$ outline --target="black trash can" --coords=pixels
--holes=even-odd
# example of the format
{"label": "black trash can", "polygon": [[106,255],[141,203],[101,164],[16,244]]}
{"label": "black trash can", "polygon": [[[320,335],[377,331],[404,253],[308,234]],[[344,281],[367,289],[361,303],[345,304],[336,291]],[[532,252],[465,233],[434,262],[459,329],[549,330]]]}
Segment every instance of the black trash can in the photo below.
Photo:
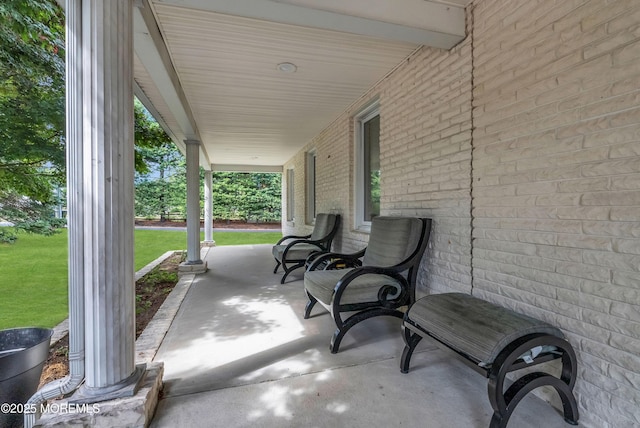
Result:
{"label": "black trash can", "polygon": [[23,406],[37,390],[43,368],[49,353],[50,339],[54,331],[50,329],[32,327],[0,330],[0,406],[4,406],[0,412],[0,427],[23,427],[23,414],[17,411],[23,411]]}

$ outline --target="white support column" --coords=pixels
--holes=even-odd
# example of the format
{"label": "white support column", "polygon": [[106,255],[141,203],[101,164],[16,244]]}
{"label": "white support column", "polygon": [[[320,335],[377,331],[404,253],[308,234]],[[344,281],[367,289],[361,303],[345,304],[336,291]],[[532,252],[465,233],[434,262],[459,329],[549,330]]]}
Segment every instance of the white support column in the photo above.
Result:
{"label": "white support column", "polygon": [[82,177],[72,176],[73,184],[81,189],[78,201],[82,203],[82,218],[84,242],[85,340],[85,383],[73,398],[77,402],[95,402],[118,397],[133,395],[145,367],[135,367],[134,353],[135,331],[135,297],[133,239],[134,223],[133,209],[134,197],[133,179],[134,165],[133,110],[133,45],[132,0],[82,0],[82,35],[83,131]]}
{"label": "white support column", "polygon": [[66,111],[67,175],[69,218],[69,302],[70,376],[44,385],[25,405],[25,428],[31,428],[36,422],[36,414],[46,400],[67,395],[85,380],[73,395],[60,401],[61,408],[75,404],[94,403],[117,399],[111,410],[96,413],[47,411],[37,422],[39,426],[147,426],[154,412],[161,383],[162,363],[155,363],[145,372],[145,365],[135,366],[134,344],[135,338],[135,296],[133,250],[133,85],[133,47],[132,0],[66,0]]}
{"label": "white support column", "polygon": [[206,271],[206,264],[201,260],[200,251],[200,192],[199,169],[199,158],[200,142],[196,140],[185,140],[186,150],[187,212],[187,261],[181,264],[180,269],[181,272],[201,273]]}
{"label": "white support column", "polygon": [[66,46],[65,52],[66,74],[65,84],[66,96],[66,139],[67,199],[68,259],[69,354],[69,375],[63,379],[48,383],[36,392],[25,405],[24,426],[30,428],[34,426],[42,404],[50,399],[66,395],[76,390],[84,379],[85,363],[84,277],[85,273],[84,266],[83,171],[83,110],[82,53],[81,37],[82,29],[82,6],[80,0],[66,0],[65,6]]}
{"label": "white support column", "polygon": [[214,246],[215,242],[213,238],[212,195],[212,170],[206,170],[204,176],[204,240],[203,245],[210,246]]}

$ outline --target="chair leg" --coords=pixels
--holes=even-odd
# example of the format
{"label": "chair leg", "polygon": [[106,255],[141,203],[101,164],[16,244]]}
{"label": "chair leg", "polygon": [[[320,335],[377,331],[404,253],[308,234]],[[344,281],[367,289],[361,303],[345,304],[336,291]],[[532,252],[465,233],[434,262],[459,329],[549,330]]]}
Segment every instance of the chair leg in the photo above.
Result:
{"label": "chair leg", "polygon": [[330,344],[330,350],[333,355],[338,352],[341,341],[347,332],[355,325],[367,319],[378,316],[392,316],[403,319],[404,313],[397,310],[384,308],[372,308],[370,309],[366,309],[357,313],[352,315],[343,322],[340,317],[339,313],[334,315],[334,319],[338,328],[337,328],[332,337]]}
{"label": "chair leg", "polygon": [[346,333],[348,331],[340,329],[336,329],[336,330],[332,336],[329,347],[331,354],[335,354],[339,351],[339,347],[342,339]]}
{"label": "chair leg", "polygon": [[[577,373],[577,363],[575,352],[569,343],[563,339],[553,336],[542,335],[523,342],[518,346],[508,347],[499,354],[494,361],[489,377],[488,391],[489,399],[494,410],[490,428],[505,428],[512,413],[519,402],[531,391],[542,386],[549,386],[555,389],[562,401],[564,418],[567,423],[577,426],[579,417],[577,401],[572,391],[574,386]],[[513,372],[512,367],[524,350],[528,349],[541,344],[546,344],[557,347],[556,352],[562,352],[562,376],[557,377],[545,372],[535,372],[529,373],[513,381],[506,391],[504,391],[506,377],[508,373]]]}
{"label": "chair leg", "polygon": [[304,265],[304,262],[299,262],[294,265],[290,267],[287,267],[285,263],[283,261],[282,266],[285,272],[284,273],[281,279],[280,284],[284,284],[286,279],[290,273]]}
{"label": "chair leg", "polygon": [[279,267],[281,264],[277,259],[276,261],[276,265],[273,271],[274,274],[278,272],[277,271]]}
{"label": "chair leg", "polygon": [[413,353],[418,343],[422,340],[422,336],[416,334],[412,334],[410,330],[403,325],[402,328],[403,337],[405,344],[402,354],[400,364],[400,368],[402,373],[409,373],[410,361]]}
{"label": "chair leg", "polygon": [[566,422],[572,425],[578,425],[578,410],[577,403],[568,385],[558,378],[543,372],[532,372],[518,379],[512,385],[505,393],[506,405],[495,408],[490,424],[490,428],[506,428],[509,419],[517,405],[529,392],[542,386],[550,386],[554,388],[559,395],[563,404],[564,418]]}
{"label": "chair leg", "polygon": [[311,311],[317,302],[317,299],[310,294],[305,290],[305,291],[309,299],[305,307],[304,319],[309,319],[311,312]]}
{"label": "chair leg", "polygon": [[292,270],[288,270],[286,268],[282,277],[281,276],[280,284],[284,284],[287,277],[291,271]]}

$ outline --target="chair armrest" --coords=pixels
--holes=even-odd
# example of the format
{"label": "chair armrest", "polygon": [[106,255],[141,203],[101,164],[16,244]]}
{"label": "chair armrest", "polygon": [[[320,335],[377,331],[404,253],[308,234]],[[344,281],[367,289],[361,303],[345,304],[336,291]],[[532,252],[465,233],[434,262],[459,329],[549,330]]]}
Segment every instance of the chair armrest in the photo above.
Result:
{"label": "chair armrest", "polygon": [[309,268],[317,258],[324,255],[328,253],[327,251],[318,251],[320,252],[315,252],[310,254],[307,258],[305,262],[305,266],[306,266],[305,270],[309,271]]}
{"label": "chair armrest", "polygon": [[320,265],[326,261],[331,260],[331,263],[326,267],[324,269],[341,262],[346,264],[348,266],[352,267],[362,265],[359,259],[363,257],[365,250],[364,249],[354,253],[349,254],[339,253],[324,253],[320,255],[316,255],[313,261],[309,267],[308,267],[307,271],[317,270]]}
{"label": "chair armrest", "polygon": [[[322,249],[322,240],[299,239],[296,239],[286,244],[285,252],[286,252],[292,247],[299,244],[309,244],[317,246]],[[320,251],[324,251],[326,250],[322,250]]]}
{"label": "chair armrest", "polygon": [[[395,279],[401,284],[401,294],[393,300],[399,301],[407,299],[409,295],[409,285],[407,280],[402,274],[403,270],[395,266],[391,267],[363,266],[351,270],[347,273],[339,280],[334,289],[334,295],[333,300],[334,312],[337,313],[342,295],[350,284],[357,278],[364,275],[374,274],[375,275],[385,275]],[[383,288],[377,293],[382,304],[385,305],[382,301],[385,296],[384,293],[389,292]]]}
{"label": "chair armrest", "polygon": [[311,237],[311,234],[302,236],[292,235],[288,235],[281,238],[275,245],[279,245],[283,243],[285,241],[291,239],[306,239]]}
{"label": "chair armrest", "polygon": [[315,240],[301,239],[297,239],[288,243],[285,248],[282,254],[282,260],[286,262],[286,257],[288,253],[295,245],[300,244],[309,244],[314,245],[318,248],[318,252],[327,251],[321,246],[322,241]]}

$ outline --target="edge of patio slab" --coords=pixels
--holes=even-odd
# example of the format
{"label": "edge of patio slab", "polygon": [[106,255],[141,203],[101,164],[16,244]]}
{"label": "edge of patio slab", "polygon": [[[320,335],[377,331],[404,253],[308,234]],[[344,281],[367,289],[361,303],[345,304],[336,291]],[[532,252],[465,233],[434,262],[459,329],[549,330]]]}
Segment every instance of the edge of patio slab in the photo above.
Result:
{"label": "edge of patio slab", "polygon": [[[101,427],[147,427],[153,417],[163,383],[162,379],[164,367],[162,362],[152,362],[182,303],[195,277],[194,273],[179,276],[179,280],[135,343],[136,364],[146,364],[146,370],[138,391],[135,396],[97,403],[93,405],[81,406],[71,404],[72,398],[57,400],[48,407],[51,411],[43,413],[36,423],[36,427],[84,426]],[[178,251],[169,251],[138,271],[135,276],[136,281]],[[58,341],[68,330],[68,318],[54,328],[54,335]],[[208,253],[208,248],[202,251]]]}

